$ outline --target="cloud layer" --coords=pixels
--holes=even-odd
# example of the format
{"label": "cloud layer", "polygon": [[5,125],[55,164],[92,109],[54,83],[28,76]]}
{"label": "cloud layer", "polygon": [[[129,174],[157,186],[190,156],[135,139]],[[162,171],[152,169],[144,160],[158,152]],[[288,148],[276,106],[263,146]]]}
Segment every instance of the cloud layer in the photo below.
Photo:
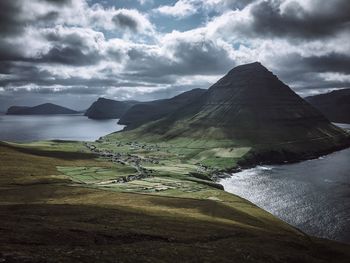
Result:
{"label": "cloud layer", "polygon": [[[307,95],[350,86],[350,44],[350,2],[346,0],[336,0],[327,2],[320,0],[212,0],[205,1],[189,0],[167,1],[162,6],[153,1],[139,1],[130,6],[115,5],[113,1],[79,0],[33,0],[29,1],[13,0],[1,0],[0,5],[0,99],[2,110],[15,102],[33,104],[39,100],[50,100],[77,105],[76,108],[83,108],[99,95],[119,99],[137,99],[144,100],[168,97],[183,91],[199,87],[206,88],[235,65],[259,60],[300,94]],[[70,99],[63,99],[67,93]]]}

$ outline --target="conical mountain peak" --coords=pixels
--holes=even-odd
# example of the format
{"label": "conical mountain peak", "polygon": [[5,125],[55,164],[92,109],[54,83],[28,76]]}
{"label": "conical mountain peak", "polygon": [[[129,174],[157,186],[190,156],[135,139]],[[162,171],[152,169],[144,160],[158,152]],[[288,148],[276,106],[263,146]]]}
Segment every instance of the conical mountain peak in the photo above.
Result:
{"label": "conical mountain peak", "polygon": [[250,74],[263,73],[267,73],[272,74],[268,69],[259,62],[254,62],[252,63],[246,64],[235,67],[231,70],[229,71],[227,75],[229,76],[239,74]]}
{"label": "conical mountain peak", "polygon": [[161,121],[149,126],[147,130],[172,138],[184,135],[192,137],[201,136],[210,130],[210,138],[244,140],[256,143],[271,141],[282,141],[305,140],[305,134],[309,134],[311,139],[322,137],[328,138],[328,134],[338,134],[338,130],[331,125],[328,120],[296,94],[285,84],[259,62],[239,66],[234,68],[220,80],[209,88],[204,94],[190,104],[180,109]]}
{"label": "conical mountain peak", "polygon": [[231,71],[242,70],[257,70],[262,69],[267,70],[265,66],[260,63],[261,62],[256,61],[256,62],[249,63],[240,65],[233,68]]}
{"label": "conical mountain peak", "polygon": [[253,63],[238,66],[229,71],[227,74],[211,87],[211,90],[217,88],[224,88],[244,90],[249,90],[262,91],[263,87],[268,90],[274,87],[286,87],[277,77],[258,61]]}

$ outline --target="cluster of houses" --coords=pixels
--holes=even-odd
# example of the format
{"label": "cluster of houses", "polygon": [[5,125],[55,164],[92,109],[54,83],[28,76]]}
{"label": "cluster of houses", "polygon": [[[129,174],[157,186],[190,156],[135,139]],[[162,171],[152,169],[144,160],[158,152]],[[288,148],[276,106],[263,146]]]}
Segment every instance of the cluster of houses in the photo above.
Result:
{"label": "cluster of houses", "polygon": [[[137,170],[137,174],[130,175],[118,178],[114,181],[118,183],[141,179],[147,177],[152,176],[153,170],[145,168],[141,166],[141,162],[146,162],[154,164],[159,164],[159,160],[152,158],[142,158],[136,155],[120,153],[116,153],[111,151],[106,150],[98,149],[96,145],[88,143],[85,143],[85,145],[90,151],[115,163],[118,163],[124,165],[129,165]],[[136,144],[127,143],[130,147],[134,147]],[[125,146],[120,143],[117,144],[118,147]]]}

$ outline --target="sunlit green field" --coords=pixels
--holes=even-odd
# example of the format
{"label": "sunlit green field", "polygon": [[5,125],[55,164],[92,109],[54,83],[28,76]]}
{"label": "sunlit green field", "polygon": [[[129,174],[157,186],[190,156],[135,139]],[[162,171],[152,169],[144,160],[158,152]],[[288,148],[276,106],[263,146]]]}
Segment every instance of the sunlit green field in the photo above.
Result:
{"label": "sunlit green field", "polygon": [[[145,161],[141,163],[154,171],[150,176],[141,179],[120,183],[113,182],[118,178],[133,175],[136,171],[133,166],[112,162],[107,158],[92,154],[84,143],[66,142],[39,142],[30,144],[0,144],[0,259],[4,262],[193,262],[346,262],[350,255],[349,245],[309,237],[247,201],[218,189],[216,184],[204,173],[195,175],[190,175],[199,165],[185,162],[175,154],[182,154],[180,150],[145,150],[141,157],[155,156],[159,157],[159,163],[155,164]],[[136,154],[129,144],[120,146],[127,154]],[[236,151],[229,151],[220,153],[223,157],[241,154]],[[160,158],[162,155],[171,156],[168,162]],[[207,156],[209,152],[203,152],[199,159]],[[100,143],[107,147],[107,142]]]}

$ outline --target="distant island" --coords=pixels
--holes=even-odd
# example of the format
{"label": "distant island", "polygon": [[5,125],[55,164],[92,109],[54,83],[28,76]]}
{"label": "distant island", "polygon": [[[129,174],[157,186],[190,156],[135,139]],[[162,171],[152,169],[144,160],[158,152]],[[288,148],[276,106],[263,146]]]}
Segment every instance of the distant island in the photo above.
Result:
{"label": "distant island", "polygon": [[319,110],[331,121],[337,123],[350,123],[350,89],[342,89],[323,94],[306,97],[305,99],[311,104]]}
{"label": "distant island", "polygon": [[98,100],[93,103],[87,110],[84,115],[92,119],[118,119],[130,108],[137,103],[139,102],[135,101],[117,101],[109,99],[103,98],[98,98]]}
{"label": "distant island", "polygon": [[76,114],[80,112],[65,107],[50,103],[45,103],[35,106],[31,107],[25,106],[13,106],[9,107],[6,113],[8,115],[45,115],[66,114]]}

